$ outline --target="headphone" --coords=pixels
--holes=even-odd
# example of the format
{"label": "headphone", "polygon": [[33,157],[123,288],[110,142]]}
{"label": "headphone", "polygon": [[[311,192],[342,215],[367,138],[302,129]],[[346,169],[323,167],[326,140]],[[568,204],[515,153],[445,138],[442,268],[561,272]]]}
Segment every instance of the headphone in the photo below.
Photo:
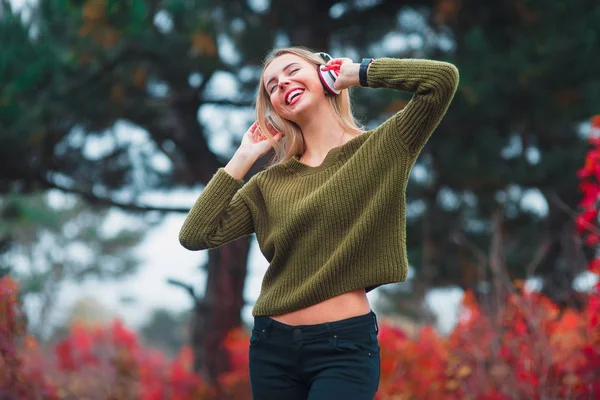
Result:
{"label": "headphone", "polygon": [[[322,84],[325,90],[326,94],[333,95],[337,95],[341,93],[341,90],[335,89],[334,84],[337,77],[337,73],[332,70],[326,71],[322,71],[326,64],[323,64],[318,67],[318,74]],[[314,54],[321,57],[326,63],[333,58],[327,53],[323,52],[319,52]]]}

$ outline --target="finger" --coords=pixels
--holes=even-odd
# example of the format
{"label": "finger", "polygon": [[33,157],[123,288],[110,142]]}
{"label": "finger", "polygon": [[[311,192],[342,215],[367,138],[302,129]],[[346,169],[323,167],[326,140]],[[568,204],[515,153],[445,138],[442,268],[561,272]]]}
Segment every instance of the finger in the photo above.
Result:
{"label": "finger", "polygon": [[267,139],[261,134],[260,135],[260,131],[257,131],[252,137],[252,139],[254,143],[258,143],[265,140]]}
{"label": "finger", "polygon": [[259,126],[257,126],[253,133],[255,139],[262,139],[263,137],[262,131],[261,130]]}
{"label": "finger", "polygon": [[255,121],[251,126],[249,129],[249,130],[251,133],[255,132],[256,128],[257,130],[258,125],[258,121]]}
{"label": "finger", "polygon": [[327,65],[321,70],[325,71],[329,71],[332,70],[338,72],[340,71],[341,65]]}
{"label": "finger", "polygon": [[262,136],[261,133],[260,129],[257,124],[256,126],[253,126],[251,131],[250,132],[250,138],[255,142],[259,141]]}
{"label": "finger", "polygon": [[267,127],[269,131],[272,135],[276,135],[277,134],[281,132],[275,128],[272,124],[267,124]]}
{"label": "finger", "polygon": [[277,133],[276,135],[272,136],[272,138],[275,142],[276,143],[280,141],[283,136],[282,133]]}

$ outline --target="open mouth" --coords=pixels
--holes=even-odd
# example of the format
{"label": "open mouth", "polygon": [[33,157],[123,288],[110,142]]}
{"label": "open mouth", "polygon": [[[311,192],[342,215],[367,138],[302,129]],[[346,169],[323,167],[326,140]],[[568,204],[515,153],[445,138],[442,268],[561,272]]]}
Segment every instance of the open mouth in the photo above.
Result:
{"label": "open mouth", "polygon": [[292,89],[286,96],[286,103],[287,105],[291,105],[295,103],[301,96],[304,92],[304,90],[302,89]]}

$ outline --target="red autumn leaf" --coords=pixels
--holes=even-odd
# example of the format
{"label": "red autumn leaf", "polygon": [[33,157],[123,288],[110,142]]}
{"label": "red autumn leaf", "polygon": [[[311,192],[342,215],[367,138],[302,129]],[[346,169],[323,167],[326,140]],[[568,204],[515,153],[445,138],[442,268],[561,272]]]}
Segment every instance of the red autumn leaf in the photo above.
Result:
{"label": "red autumn leaf", "polygon": [[55,352],[58,362],[60,368],[69,371],[75,370],[76,364],[72,354],[72,349],[70,344],[65,340],[60,341],[55,347]]}
{"label": "red autumn leaf", "polygon": [[597,214],[595,210],[587,210],[581,214],[577,216],[576,221],[576,226],[579,233],[584,233],[582,232],[590,231],[590,227],[594,227],[594,221]]}
{"label": "red autumn leaf", "polygon": [[585,242],[587,246],[593,247],[597,246],[600,242],[600,237],[598,234],[591,232],[589,233],[588,233],[585,239]]}
{"label": "red autumn leaf", "polygon": [[600,274],[600,258],[594,258],[590,263],[588,268],[590,272],[597,274]]}
{"label": "red autumn leaf", "polygon": [[125,327],[125,326],[121,320],[114,320],[112,327],[112,333],[114,340],[115,344],[122,347],[131,349],[136,348],[138,344],[136,336],[134,332]]}

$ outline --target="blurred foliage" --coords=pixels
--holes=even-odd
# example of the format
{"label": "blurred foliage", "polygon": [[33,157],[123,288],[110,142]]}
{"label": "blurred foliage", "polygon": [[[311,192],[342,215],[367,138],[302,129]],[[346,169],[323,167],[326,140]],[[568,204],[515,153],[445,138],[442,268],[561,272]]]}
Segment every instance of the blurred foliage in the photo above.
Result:
{"label": "blurred foliage", "polygon": [[[416,272],[412,291],[420,297],[429,286],[457,285],[486,296],[491,279],[493,262],[508,270],[510,279],[541,275],[545,293],[562,305],[570,304],[571,282],[587,265],[570,214],[580,198],[574,176],[587,146],[579,129],[587,117],[596,113],[600,98],[600,58],[595,56],[599,47],[600,6],[593,0],[514,0],[503,2],[462,2],[457,0],[283,1],[92,0],[41,0],[26,20],[10,11],[5,3],[0,22],[0,79],[5,83],[0,92],[0,192],[25,191],[32,187],[55,187],[83,195],[89,200],[124,205],[136,210],[136,195],[144,191],[207,183],[215,170],[226,162],[243,132],[234,115],[251,122],[253,102],[261,58],[272,46],[303,45],[358,59],[363,56],[427,57],[451,61],[459,67],[462,82],[450,110],[420,157],[408,190],[408,241],[410,261]],[[407,96],[390,91],[355,90],[356,111],[371,127],[405,104]],[[117,127],[141,127],[143,140],[127,140]],[[116,202],[114,193],[125,190],[132,202]],[[102,151],[90,152],[96,142],[103,141]],[[166,161],[169,168],[160,168],[157,159]]]}
{"label": "blurred foliage", "polygon": [[[0,198],[0,211],[3,221],[0,231],[0,237],[12,244],[10,252],[1,259],[4,267],[8,268],[12,259],[23,260],[34,269],[34,265],[43,265],[42,259],[61,271],[56,273],[79,280],[92,276],[99,278],[109,277],[119,277],[131,272],[138,261],[131,251],[132,247],[138,244],[146,224],[140,220],[137,226],[131,223],[112,232],[103,225],[110,210],[92,210],[80,201],[72,198],[69,204],[58,207],[48,204],[48,194],[25,195],[14,194]],[[18,275],[19,267],[12,266]],[[34,253],[39,250],[39,254]]]}
{"label": "blurred foliage", "polygon": [[600,273],[600,252],[598,251],[600,243],[600,232],[599,227],[600,223],[598,206],[600,199],[600,114],[591,118],[592,128],[588,140],[591,146],[587,153],[582,168],[578,170],[578,177],[580,180],[580,188],[583,194],[580,204],[581,211],[576,220],[578,233],[581,235],[586,244],[596,250],[594,259],[590,268],[593,272]]}
{"label": "blurred foliage", "polygon": [[154,309],[148,321],[140,330],[140,335],[145,344],[151,347],[159,349],[169,357],[173,357],[180,351],[183,346],[188,344],[190,335],[189,331],[190,327],[190,312],[188,311],[177,313],[164,309]]}
{"label": "blurred foliage", "polygon": [[[506,297],[498,314],[490,317],[481,311],[472,293],[467,293],[461,306],[460,321],[448,337],[442,337],[429,326],[422,326],[413,337],[384,319],[380,321],[379,339],[381,364],[381,375],[376,400],[397,399],[436,399],[457,400],[471,397],[483,400],[540,399],[595,399],[600,392],[600,383],[597,378],[600,373],[600,295],[598,291],[590,295],[585,309],[580,312],[569,310],[562,312],[553,303],[543,296],[525,291],[520,287]],[[210,385],[192,370],[192,354],[187,346],[171,359],[155,349],[142,345],[136,334],[119,321],[100,327],[73,326],[65,337],[47,352],[26,334],[18,319],[16,285],[8,277],[0,280],[0,311],[0,330],[7,334],[0,336],[0,362],[11,367],[12,376],[0,368],[0,392],[11,398],[68,398],[146,400],[169,398],[215,400],[242,400],[251,398],[248,370],[248,333],[239,328],[229,332],[223,341],[232,369],[218,378],[219,386]]]}
{"label": "blurred foliage", "polygon": [[66,282],[80,282],[86,279],[116,279],[132,273],[137,268],[139,261],[134,249],[150,224],[141,219],[126,224],[113,222],[111,227],[107,226],[109,209],[93,209],[73,196],[62,196],[55,192],[62,200],[60,205],[52,204],[48,193],[40,193],[23,195],[15,193],[0,197],[0,240],[10,244],[6,252],[0,254],[0,268],[20,280],[22,296],[34,295],[40,304],[39,314],[31,316],[36,322],[31,330],[37,333],[48,329],[48,318],[62,285]]}

